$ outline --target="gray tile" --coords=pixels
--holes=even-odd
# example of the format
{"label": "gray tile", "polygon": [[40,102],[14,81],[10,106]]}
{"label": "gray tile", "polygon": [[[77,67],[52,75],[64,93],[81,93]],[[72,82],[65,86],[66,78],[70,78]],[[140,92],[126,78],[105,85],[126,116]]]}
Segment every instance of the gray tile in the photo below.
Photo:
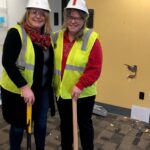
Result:
{"label": "gray tile", "polygon": [[[150,150],[150,125],[145,123],[134,120],[131,119],[125,116],[113,114],[112,113],[105,117],[93,115],[92,117],[93,121],[95,135],[94,142],[94,146],[95,146],[94,150]],[[60,146],[60,142],[59,119],[58,112],[55,117],[48,117],[47,128],[46,145],[45,150],[61,150]],[[8,138],[9,126],[3,119],[1,112],[1,107],[0,110],[0,150],[7,150],[9,149]],[[20,150],[25,150],[26,148],[26,134],[24,134],[24,136],[22,144],[22,149]],[[32,146],[33,150],[35,149],[34,138],[32,134]],[[80,146],[80,141],[79,143],[79,148]]]}

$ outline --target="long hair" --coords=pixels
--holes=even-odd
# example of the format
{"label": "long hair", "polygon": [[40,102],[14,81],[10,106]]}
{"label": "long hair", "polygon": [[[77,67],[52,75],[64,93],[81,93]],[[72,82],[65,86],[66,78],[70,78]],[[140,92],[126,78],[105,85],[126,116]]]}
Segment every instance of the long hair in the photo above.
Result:
{"label": "long hair", "polygon": [[[43,27],[42,28],[42,32],[45,34],[50,34],[52,30],[51,29],[50,20],[50,16],[48,11],[45,11],[45,23]],[[22,25],[27,22],[29,16],[30,10],[31,9],[27,9],[23,17],[20,22],[17,23],[21,25]]]}
{"label": "long hair", "polygon": [[86,24],[88,16],[84,11],[76,9],[72,9],[70,8],[68,9],[64,9],[63,18],[64,16],[63,20],[64,19],[63,25],[63,29],[65,30],[69,30],[67,28],[67,23],[68,19],[70,16],[71,12],[75,10],[79,12],[80,17],[83,19],[84,23],[82,27],[79,32],[77,32],[74,36],[75,40],[78,40],[82,38],[84,33],[84,29],[86,28]]}

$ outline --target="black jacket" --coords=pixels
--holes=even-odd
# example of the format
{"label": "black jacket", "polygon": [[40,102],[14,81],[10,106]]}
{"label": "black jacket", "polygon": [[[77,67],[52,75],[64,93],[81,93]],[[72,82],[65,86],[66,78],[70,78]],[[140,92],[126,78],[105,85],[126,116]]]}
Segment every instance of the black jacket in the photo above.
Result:
{"label": "black jacket", "polygon": [[[15,64],[19,54],[21,50],[22,45],[19,33],[18,33],[17,29],[13,28],[9,30],[6,37],[3,48],[2,60],[2,64],[11,79],[16,85],[18,88],[23,86],[27,84],[26,80],[23,78]],[[49,58],[46,64],[48,68],[48,74],[47,72],[48,78],[48,80],[44,86],[42,84],[42,80],[44,61],[44,50],[40,46],[33,43],[33,45],[35,53],[35,63],[33,79],[33,83],[32,87],[31,87],[35,95],[35,97],[38,97],[38,94],[43,88],[48,88],[50,91],[50,99],[51,113],[52,117],[55,113],[55,110],[53,94],[53,89],[51,85],[52,83],[52,79],[54,67],[54,55],[52,46],[49,47]],[[6,111],[4,110],[8,109],[3,107],[8,107],[8,105],[11,105],[12,99],[18,99],[20,96],[18,94],[14,94],[10,92],[10,94],[13,94],[13,97],[9,95],[6,90],[2,89],[2,106],[3,109],[1,110]],[[3,102],[3,99],[6,99],[6,96],[8,100],[9,99],[11,98],[11,100],[10,104],[5,104],[5,102],[7,101]],[[7,117],[8,119],[10,114],[13,112],[10,112],[14,110],[11,109],[9,113],[8,111]],[[18,98],[15,97],[18,96]],[[18,105],[18,104],[19,103],[15,104]],[[5,106],[3,104],[7,105]],[[5,114],[5,112],[2,113]],[[6,121],[10,122],[7,120],[6,120]],[[8,102],[9,103],[10,99]]]}

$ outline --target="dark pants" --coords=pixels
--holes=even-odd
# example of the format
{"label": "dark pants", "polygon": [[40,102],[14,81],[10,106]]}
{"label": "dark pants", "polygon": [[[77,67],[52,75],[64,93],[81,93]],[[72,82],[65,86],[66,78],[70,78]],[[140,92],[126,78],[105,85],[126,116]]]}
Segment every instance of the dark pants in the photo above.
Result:
{"label": "dark pants", "polygon": [[44,90],[40,95],[38,99],[39,99],[39,102],[36,108],[35,113],[37,113],[33,115],[35,116],[34,119],[34,133],[36,148],[38,150],[44,150],[45,144],[46,131],[47,127],[47,115],[49,107],[49,94],[48,90]]}
{"label": "dark pants", "polygon": [[[78,119],[79,132],[81,141],[82,149],[85,150],[93,150],[94,148],[93,139],[94,141],[94,132],[93,125],[91,117],[92,117],[92,113],[95,100],[95,96],[90,96],[92,97],[82,98],[78,99],[77,103]],[[60,116],[60,124],[61,138],[61,142],[62,150],[72,150],[73,140],[73,132],[72,113],[72,101],[70,100],[65,100],[60,98],[57,102],[59,114]]]}
{"label": "dark pants", "polygon": [[[18,95],[16,95],[2,89],[2,104],[3,114],[6,121],[11,124],[9,138],[10,146],[10,150],[20,150],[21,142],[22,142],[23,134],[25,127],[24,128],[24,123],[26,119],[24,113],[26,113],[25,105],[22,99],[17,98]],[[37,99],[36,100],[36,104],[34,104],[33,109],[34,128],[34,135],[35,139],[36,147],[37,150],[44,150],[45,144],[46,131],[47,119],[47,115],[49,107],[49,94],[48,90],[44,90],[40,92]],[[7,109],[14,109],[14,113],[13,111],[11,116],[7,111],[10,111]],[[22,104],[17,105],[18,102],[19,104],[21,100],[22,102]],[[19,110],[20,108],[21,106],[21,109],[25,109],[24,111]],[[22,123],[20,124],[18,123],[19,119]],[[20,115],[16,115],[15,113],[20,114]],[[22,118],[21,119],[21,114],[22,114]],[[10,118],[8,117],[12,117],[12,119]],[[16,98],[16,99],[13,98],[17,97]],[[10,103],[8,102],[11,101]]]}

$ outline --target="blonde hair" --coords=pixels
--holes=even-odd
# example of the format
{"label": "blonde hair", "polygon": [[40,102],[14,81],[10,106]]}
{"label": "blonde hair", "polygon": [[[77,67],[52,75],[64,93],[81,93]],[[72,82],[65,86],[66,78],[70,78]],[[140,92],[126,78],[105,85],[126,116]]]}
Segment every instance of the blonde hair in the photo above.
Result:
{"label": "blonde hair", "polygon": [[69,9],[64,9],[63,18],[64,16],[63,29],[68,30],[67,27],[67,23],[68,19],[70,16],[71,12],[75,10],[78,11],[79,14],[82,19],[83,19],[84,23],[82,27],[79,32],[75,34],[74,39],[77,40],[81,39],[82,38],[84,33],[84,29],[86,28],[86,24],[88,16],[85,12],[81,10],[68,8]]}
{"label": "blonde hair", "polygon": [[[50,19],[49,12],[48,11],[44,11],[45,15],[45,23],[43,27],[42,28],[43,31],[41,31],[45,34],[50,34],[52,30],[51,31]],[[27,9],[23,17],[20,22],[17,23],[21,25],[22,25],[27,22],[29,16],[30,10],[31,9]]]}

